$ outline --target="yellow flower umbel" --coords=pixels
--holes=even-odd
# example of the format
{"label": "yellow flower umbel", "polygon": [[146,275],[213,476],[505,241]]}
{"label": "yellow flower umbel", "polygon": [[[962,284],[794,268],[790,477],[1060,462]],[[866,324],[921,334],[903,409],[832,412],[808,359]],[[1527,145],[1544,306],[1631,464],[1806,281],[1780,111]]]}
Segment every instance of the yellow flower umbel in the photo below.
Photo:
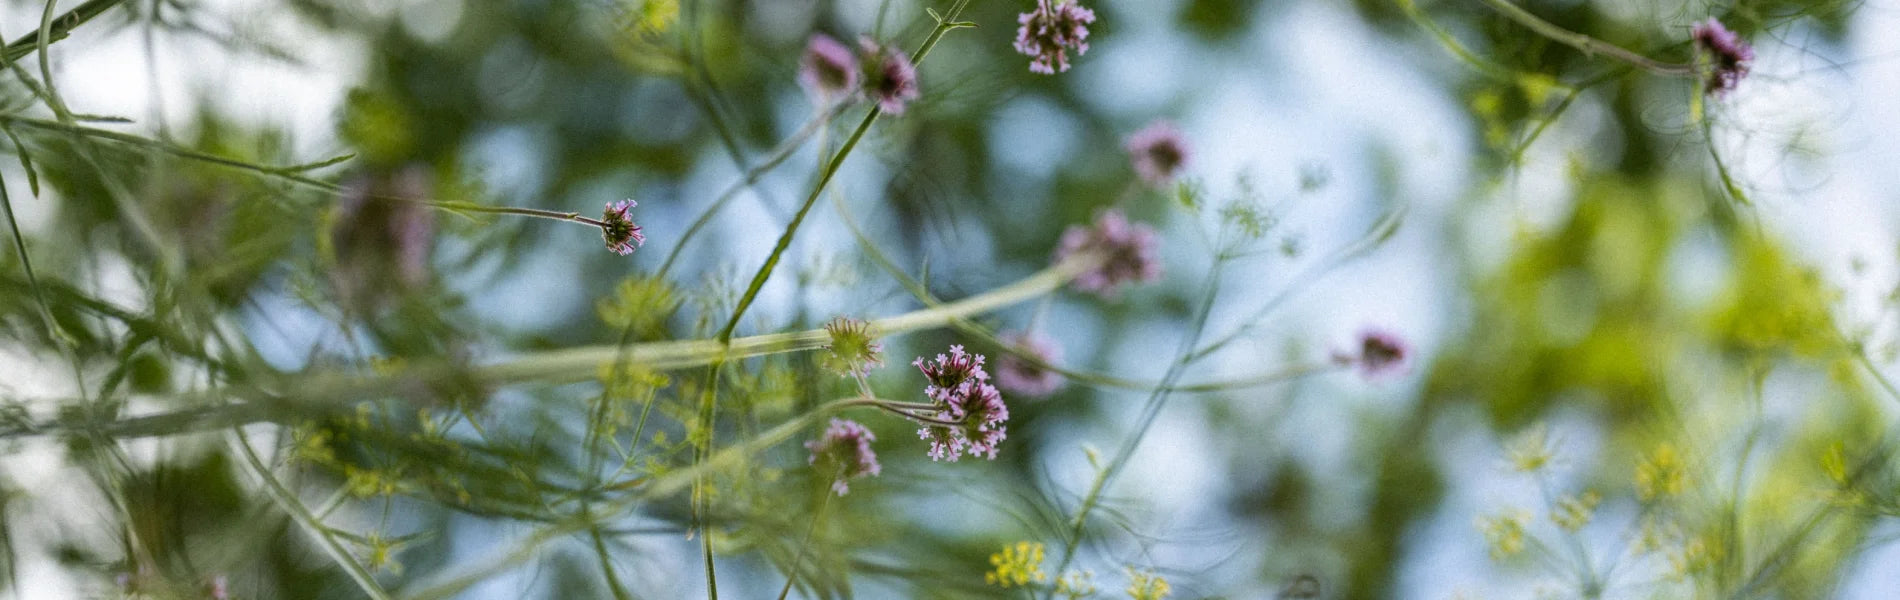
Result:
{"label": "yellow flower umbel", "polygon": [[1645,502],[1682,494],[1685,484],[1685,467],[1675,447],[1668,443],[1663,443],[1636,468],[1635,481],[1639,498]]}
{"label": "yellow flower umbel", "polygon": [[1531,473],[1539,471],[1550,464],[1553,454],[1550,448],[1547,428],[1541,423],[1527,429],[1513,438],[1507,445],[1507,455],[1514,471],[1525,473]]}
{"label": "yellow flower umbel", "polygon": [[1139,571],[1131,567],[1128,570],[1131,582],[1127,592],[1132,600],[1161,600],[1171,594],[1171,587],[1166,579],[1150,571]]}
{"label": "yellow flower umbel", "polygon": [[1055,593],[1069,600],[1076,600],[1093,596],[1098,591],[1093,581],[1093,572],[1088,570],[1071,570],[1057,578]]}
{"label": "yellow flower umbel", "polygon": [[1576,496],[1568,496],[1559,500],[1556,505],[1551,511],[1551,520],[1560,527],[1566,530],[1574,532],[1579,530],[1586,525],[1592,518],[1595,510],[1601,500],[1600,495],[1592,491],[1588,491]]}
{"label": "yellow flower umbel", "polygon": [[636,2],[629,2],[634,23],[644,32],[654,34],[666,32],[678,20],[680,9],[678,0],[641,0]]}
{"label": "yellow flower umbel", "polygon": [[1478,526],[1486,539],[1494,559],[1503,559],[1517,554],[1524,549],[1526,542],[1526,525],[1529,517],[1521,511],[1508,511],[1496,516],[1479,518]]}
{"label": "yellow flower umbel", "polygon": [[1010,546],[1005,546],[1001,552],[991,555],[989,560],[995,569],[985,574],[985,582],[1005,588],[1024,585],[1032,581],[1041,582],[1047,581],[1047,576],[1040,568],[1044,558],[1045,548],[1043,544],[1024,541]]}

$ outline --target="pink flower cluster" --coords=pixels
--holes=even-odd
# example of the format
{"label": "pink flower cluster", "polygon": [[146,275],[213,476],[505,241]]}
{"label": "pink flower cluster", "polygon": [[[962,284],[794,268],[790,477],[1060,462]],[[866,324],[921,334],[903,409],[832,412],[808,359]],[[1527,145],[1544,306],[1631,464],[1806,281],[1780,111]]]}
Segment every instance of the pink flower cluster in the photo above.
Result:
{"label": "pink flower cluster", "polygon": [[896,48],[879,44],[868,37],[860,37],[858,53],[854,54],[847,46],[824,34],[814,34],[808,43],[801,65],[799,79],[820,104],[856,98],[861,93],[868,93],[884,112],[894,115],[902,114],[908,102],[919,97],[917,73],[907,54]]}
{"label": "pink flower cluster", "polygon": [[608,204],[602,216],[602,233],[607,249],[623,256],[632,254],[637,247],[644,244],[644,236],[641,227],[633,222],[628,213],[633,208],[639,204],[635,200],[628,199]]}
{"label": "pink flower cluster", "polygon": [[1353,354],[1335,353],[1333,359],[1336,364],[1357,366],[1366,379],[1381,379],[1385,377],[1404,373],[1408,367],[1407,363],[1410,352],[1408,344],[1401,337],[1388,331],[1374,328],[1369,328],[1361,332],[1357,352]]}
{"label": "pink flower cluster", "polygon": [[[1013,393],[1034,397],[1047,396],[1063,386],[1064,380],[1060,374],[1042,367],[1015,354],[1005,354],[999,359],[996,370],[996,379],[1000,387]],[[1042,364],[1052,364],[1061,360],[1060,347],[1045,335],[1033,332],[1013,332],[1000,335],[1001,342],[1023,353],[1033,357]]]}
{"label": "pink flower cluster", "polygon": [[1154,122],[1133,134],[1125,142],[1124,149],[1128,152],[1137,175],[1150,186],[1159,188],[1173,181],[1178,172],[1186,166],[1191,156],[1191,151],[1183,135],[1172,123],[1164,120]]}
{"label": "pink flower cluster", "polygon": [[1748,74],[1754,54],[1751,46],[1717,20],[1712,17],[1693,26],[1691,36],[1697,46],[1710,57],[1712,70],[1705,85],[1705,91],[1719,97],[1736,88],[1742,78]]}
{"label": "pink flower cluster", "polygon": [[1096,16],[1092,10],[1082,7],[1074,0],[1036,0],[1036,9],[1018,16],[1020,25],[1014,45],[1017,51],[1033,58],[1030,69],[1033,73],[1052,74],[1067,71],[1070,67],[1066,49],[1074,48],[1078,56],[1085,54],[1089,47],[1087,40],[1089,33],[1087,25],[1095,22]]}
{"label": "pink flower cluster", "polygon": [[1148,282],[1160,278],[1161,268],[1157,253],[1157,235],[1153,229],[1144,224],[1130,223],[1119,210],[1109,209],[1098,214],[1093,227],[1071,226],[1062,235],[1055,256],[1057,263],[1082,253],[1099,252],[1106,255],[1106,260],[1097,267],[1077,276],[1071,285],[1079,290],[1113,298],[1122,284]]}
{"label": "pink flower cluster", "polygon": [[948,355],[940,354],[932,361],[927,362],[921,357],[912,362],[927,378],[926,394],[936,406],[936,413],[928,416],[943,423],[928,423],[918,431],[920,438],[931,442],[930,457],[934,460],[956,461],[966,452],[973,456],[996,457],[998,444],[1006,437],[1006,424],[1009,414],[998,390],[989,383],[989,374],[982,369],[986,357],[965,352],[961,345],[952,345]]}
{"label": "pink flower cluster", "polygon": [[806,441],[805,446],[811,453],[807,464],[820,465],[821,473],[830,473],[835,477],[830,488],[841,497],[849,492],[847,480],[867,475],[873,476],[880,475],[881,467],[870,444],[876,439],[875,435],[862,425],[855,421],[833,418],[821,439]]}

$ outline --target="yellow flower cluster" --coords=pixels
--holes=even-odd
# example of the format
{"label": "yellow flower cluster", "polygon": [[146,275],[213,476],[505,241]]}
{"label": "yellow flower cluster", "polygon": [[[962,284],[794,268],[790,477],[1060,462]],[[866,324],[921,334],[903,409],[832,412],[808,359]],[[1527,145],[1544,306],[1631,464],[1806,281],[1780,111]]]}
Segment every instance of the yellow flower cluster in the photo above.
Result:
{"label": "yellow flower cluster", "polygon": [[1070,600],[1076,600],[1094,595],[1098,590],[1093,581],[1093,572],[1086,570],[1073,570],[1067,572],[1057,579],[1055,593]]}
{"label": "yellow flower cluster", "polygon": [[1497,560],[1516,555],[1524,549],[1526,542],[1526,527],[1529,517],[1521,511],[1508,511],[1500,515],[1479,518],[1478,526],[1490,547],[1492,556]]}
{"label": "yellow flower cluster", "polygon": [[1682,493],[1685,487],[1686,471],[1683,461],[1673,444],[1663,443],[1636,468],[1635,481],[1639,498],[1645,502],[1678,495]]}
{"label": "yellow flower cluster", "polygon": [[1171,593],[1171,586],[1167,580],[1151,571],[1139,571],[1131,567],[1128,570],[1131,582],[1127,592],[1132,600],[1161,600]]}
{"label": "yellow flower cluster", "polygon": [[1507,446],[1507,453],[1513,470],[1524,473],[1536,472],[1549,465],[1553,457],[1548,438],[1547,428],[1540,424],[1531,427],[1518,435]]}
{"label": "yellow flower cluster", "polygon": [[1041,582],[1048,580],[1046,574],[1041,570],[1045,549],[1043,544],[1024,541],[1005,547],[1002,551],[991,555],[989,560],[995,569],[985,574],[985,582],[1005,588],[1024,585],[1032,581]]}
{"label": "yellow flower cluster", "polygon": [[1559,500],[1551,512],[1551,520],[1560,527],[1571,532],[1577,531],[1589,523],[1601,499],[1600,495],[1592,491],[1586,491],[1579,495],[1565,497]]}

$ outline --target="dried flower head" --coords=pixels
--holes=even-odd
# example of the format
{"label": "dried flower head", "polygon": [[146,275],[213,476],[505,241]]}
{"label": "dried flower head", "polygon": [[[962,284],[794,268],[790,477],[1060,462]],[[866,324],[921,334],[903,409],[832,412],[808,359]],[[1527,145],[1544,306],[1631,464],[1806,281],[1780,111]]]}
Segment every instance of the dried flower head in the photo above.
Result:
{"label": "dried flower head", "polygon": [[1135,170],[1140,178],[1151,186],[1160,187],[1167,185],[1190,160],[1191,152],[1183,136],[1172,123],[1164,120],[1154,122],[1132,135],[1126,140],[1124,148],[1129,153]]}
{"label": "dried flower head", "polygon": [[948,355],[938,354],[934,361],[927,362],[921,357],[913,362],[930,382],[924,390],[935,406],[935,412],[927,416],[939,422],[925,424],[918,432],[920,438],[931,442],[929,454],[933,460],[957,461],[964,453],[994,459],[1000,442],[1006,438],[1006,423],[1009,413],[999,391],[989,383],[989,375],[982,368],[985,358],[980,355],[966,353],[961,345],[952,345]]}
{"label": "dried flower head", "polygon": [[641,227],[633,222],[627,212],[639,204],[631,198],[607,204],[601,219],[601,230],[607,249],[623,256],[632,254],[636,248],[644,244],[644,236]]}
{"label": "dried flower head", "polygon": [[985,573],[985,582],[1004,588],[1027,585],[1030,581],[1043,582],[1047,580],[1047,575],[1040,569],[1045,557],[1045,546],[1040,543],[1022,541],[1004,547],[1002,551],[991,555],[989,559],[994,569]]}
{"label": "dried flower head", "polygon": [[1360,334],[1357,354],[1335,353],[1332,360],[1337,364],[1346,365],[1356,365],[1366,379],[1376,379],[1405,372],[1410,349],[1402,338],[1389,332],[1374,328],[1368,328]]}
{"label": "dried flower head", "polygon": [[[1037,397],[1047,396],[1060,388],[1064,381],[1060,374],[1013,354],[1007,353],[1000,357],[996,369],[996,380],[1001,388],[1015,394]],[[1054,341],[1037,332],[1010,332],[999,337],[1002,343],[1032,357],[1043,364],[1053,364],[1061,360],[1061,351]]]}
{"label": "dried flower head", "polygon": [[810,38],[801,62],[799,76],[801,82],[815,97],[815,101],[822,104],[851,95],[855,90],[860,80],[860,68],[857,58],[848,46],[824,34],[815,34]]}
{"label": "dried flower head", "polygon": [[826,346],[827,352],[819,359],[824,368],[845,377],[864,377],[873,369],[883,366],[881,354],[882,347],[866,321],[839,316],[826,323],[824,328],[830,337],[830,343]]}
{"label": "dried flower head", "polygon": [[1119,210],[1109,209],[1098,214],[1093,227],[1071,226],[1064,232],[1055,255],[1057,263],[1081,253],[1099,252],[1106,255],[1106,260],[1099,266],[1077,276],[1071,285],[1079,290],[1113,298],[1121,285],[1128,282],[1147,282],[1160,278],[1161,270],[1156,247],[1157,237],[1153,229],[1144,224],[1130,223]]}
{"label": "dried flower head", "polygon": [[875,435],[859,423],[850,420],[833,418],[821,439],[806,441],[805,446],[810,452],[808,463],[817,467],[820,473],[827,473],[834,477],[831,488],[839,497],[848,493],[847,480],[867,475],[873,476],[880,475],[881,467],[870,444],[876,439]]}
{"label": "dried flower head", "polygon": [[907,55],[898,48],[878,44],[869,37],[863,37],[859,40],[865,69],[865,89],[877,103],[883,112],[893,115],[902,115],[908,102],[919,97],[917,74],[914,66]]}
{"label": "dried flower head", "polygon": [[1710,72],[1705,85],[1705,92],[1719,97],[1736,88],[1742,78],[1748,74],[1754,54],[1751,46],[1717,20],[1713,17],[1692,26],[1692,37],[1697,47],[1710,59]]}
{"label": "dried flower head", "polygon": [[1096,16],[1092,10],[1082,7],[1074,0],[1037,0],[1035,9],[1019,16],[1020,25],[1014,46],[1017,51],[1032,58],[1030,71],[1050,75],[1070,69],[1066,49],[1073,48],[1078,56],[1085,54],[1088,49],[1087,39],[1089,32],[1087,25],[1095,22]]}

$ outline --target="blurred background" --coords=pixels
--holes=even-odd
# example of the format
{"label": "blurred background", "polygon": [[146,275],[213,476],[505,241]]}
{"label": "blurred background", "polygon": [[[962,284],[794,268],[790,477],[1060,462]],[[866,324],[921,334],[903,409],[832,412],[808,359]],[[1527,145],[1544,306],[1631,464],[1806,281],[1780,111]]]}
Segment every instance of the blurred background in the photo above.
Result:
{"label": "blurred background", "polygon": [[[736,598],[793,597],[1054,597],[1056,580],[1085,577],[1103,598],[1130,597],[1137,574],[1165,577],[1173,598],[1886,598],[1900,592],[1892,444],[1900,247],[1893,232],[1900,151],[1900,3],[1821,0],[1198,0],[1084,1],[1098,17],[1068,72],[1037,74],[1011,45],[1030,0],[972,2],[918,68],[919,99],[873,124],[821,195],[737,331],[742,336],[814,329],[833,317],[880,318],[984,293],[1048,268],[1063,231],[1114,207],[1157,229],[1163,277],[1108,298],[1064,289],[943,327],[889,336],[868,383],[880,398],[923,401],[910,361],[960,343],[997,361],[1011,350],[994,333],[1035,329],[1057,343],[1068,383],[1046,398],[1009,393],[1010,433],[995,460],[930,461],[912,423],[870,410],[849,415],[873,429],[883,472],[833,497],[797,442],[822,433],[818,422],[717,471],[700,528],[687,493],[643,493],[694,465],[693,441],[737,447],[857,389],[800,351],[734,361],[719,375],[717,427],[693,427],[707,369],[600,362],[632,344],[713,338],[870,103],[827,108],[797,78],[810,37],[872,38],[914,52],[954,3],[895,0],[350,1],[92,0],[4,4],[0,172],[14,229],[0,255],[0,575],[10,598],[699,597],[708,594],[701,541],[713,548],[719,591]],[[1529,25],[1512,5],[1539,21],[1665,62],[1707,66],[1690,27],[1715,17],[1754,46],[1752,71],[1729,93],[1578,49]],[[598,230],[575,223],[456,209],[459,203],[580,213],[631,197],[647,244],[629,257],[602,251]],[[1155,121],[1173,122],[1192,153],[1174,184],[1142,186],[1123,143]],[[1401,373],[1379,377],[1346,364],[1368,330],[1389,331],[1408,348]],[[1042,581],[1007,589],[985,580],[1016,542],[1043,543]],[[1184,349],[1229,339],[1176,374],[1186,389],[1157,394]]]}

